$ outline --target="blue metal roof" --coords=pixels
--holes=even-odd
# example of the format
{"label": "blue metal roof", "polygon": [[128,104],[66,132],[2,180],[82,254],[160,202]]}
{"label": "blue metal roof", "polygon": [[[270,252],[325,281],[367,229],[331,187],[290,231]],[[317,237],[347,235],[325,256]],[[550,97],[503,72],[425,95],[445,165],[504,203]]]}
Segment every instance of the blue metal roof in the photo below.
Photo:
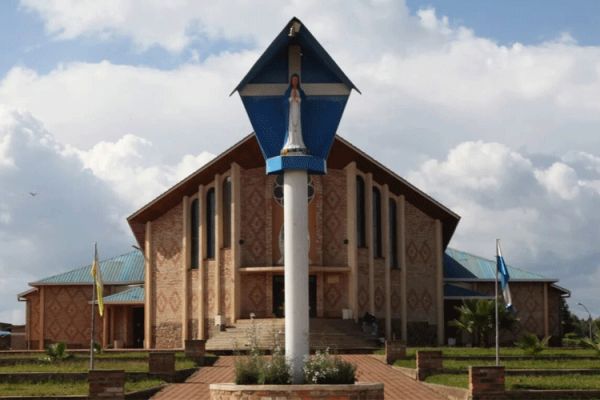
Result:
{"label": "blue metal roof", "polygon": [[[100,261],[100,270],[104,284],[131,284],[144,282],[144,258],[139,249],[125,254]],[[91,264],[86,266],[73,270],[42,279],[29,284],[33,286],[44,285],[67,284],[92,284],[91,268]]]}
{"label": "blue metal roof", "polygon": [[[495,280],[496,268],[496,261],[488,259],[455,249],[447,248],[444,257],[444,279],[449,280],[484,280],[491,281]],[[507,265],[511,281],[531,281],[556,282],[557,279],[547,278],[541,275],[523,270],[509,265]]]}
{"label": "blue metal roof", "polygon": [[454,285],[448,284],[444,284],[444,297],[448,299],[452,299],[453,298],[457,299],[474,298],[494,298],[491,296],[478,292],[469,289]]}
{"label": "blue metal roof", "polygon": [[104,297],[104,303],[107,304],[136,303],[144,303],[145,296],[144,295],[144,288],[140,286],[136,286],[128,289],[124,291],[117,293]]}

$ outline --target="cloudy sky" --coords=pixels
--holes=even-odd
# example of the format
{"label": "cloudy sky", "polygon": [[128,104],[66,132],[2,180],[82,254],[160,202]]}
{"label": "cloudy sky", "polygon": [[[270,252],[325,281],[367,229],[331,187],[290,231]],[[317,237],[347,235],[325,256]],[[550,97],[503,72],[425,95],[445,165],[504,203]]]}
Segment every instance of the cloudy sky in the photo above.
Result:
{"label": "cloudy sky", "polygon": [[129,251],[134,241],[124,217],[252,131],[238,97],[228,94],[287,21],[294,15],[302,20],[364,94],[351,96],[339,133],[463,216],[450,246],[493,258],[495,238],[501,237],[507,262],[557,279],[574,293],[569,303],[578,313],[577,301],[585,303],[596,315],[600,314],[600,35],[600,3],[593,1],[406,1],[228,1],[125,1],[11,0],[0,2],[0,321],[23,322],[24,306],[16,302],[16,294],[27,289],[27,282],[91,262],[93,241],[98,241],[103,258]]}

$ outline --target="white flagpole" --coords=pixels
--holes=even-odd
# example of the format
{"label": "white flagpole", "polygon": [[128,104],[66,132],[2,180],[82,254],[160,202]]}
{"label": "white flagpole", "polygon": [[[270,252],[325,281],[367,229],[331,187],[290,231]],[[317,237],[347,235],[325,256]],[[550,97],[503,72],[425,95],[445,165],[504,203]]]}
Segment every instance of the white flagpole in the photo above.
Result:
{"label": "white flagpole", "polygon": [[[499,324],[498,301],[498,277],[499,273],[498,268],[498,264],[496,263],[495,286],[495,333],[496,357],[495,355],[496,366],[499,366]],[[497,239],[497,250],[499,243],[500,239]],[[498,252],[496,257],[498,257]]]}
{"label": "white flagpole", "polygon": [[[91,326],[90,349],[90,356],[89,369],[94,371],[94,350],[93,352],[94,344],[95,322],[95,310],[94,305],[96,294],[96,285],[94,277],[92,280],[92,286],[93,290],[92,295],[91,318]],[[94,263],[96,262],[97,254],[97,245],[95,242],[94,249]]]}

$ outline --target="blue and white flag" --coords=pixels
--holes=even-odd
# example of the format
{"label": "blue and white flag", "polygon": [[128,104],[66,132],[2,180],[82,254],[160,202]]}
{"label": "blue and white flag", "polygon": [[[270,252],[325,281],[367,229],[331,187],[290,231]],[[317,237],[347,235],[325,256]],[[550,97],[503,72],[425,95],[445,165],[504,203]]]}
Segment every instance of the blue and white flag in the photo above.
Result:
{"label": "blue and white flag", "polygon": [[509,285],[510,276],[503,257],[501,251],[500,243],[500,239],[497,239],[497,272],[499,273],[501,286],[502,291],[504,300],[506,304],[506,309],[513,310],[512,298],[511,295]]}

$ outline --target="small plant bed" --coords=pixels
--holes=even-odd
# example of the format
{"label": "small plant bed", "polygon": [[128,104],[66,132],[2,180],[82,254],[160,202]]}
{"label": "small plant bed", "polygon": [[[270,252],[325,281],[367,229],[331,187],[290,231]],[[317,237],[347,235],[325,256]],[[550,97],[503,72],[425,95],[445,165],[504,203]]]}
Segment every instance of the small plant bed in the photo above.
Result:
{"label": "small plant bed", "polygon": [[[600,379],[596,376],[573,374],[565,374],[567,375],[549,377],[537,376],[505,376],[506,390],[538,389],[536,390],[600,390]],[[426,382],[463,388],[468,388],[468,374],[438,374],[426,377]]]}
{"label": "small plant bed", "polygon": [[[523,360],[519,359],[505,359],[500,362],[507,369],[598,369],[600,373],[600,359],[585,359],[581,360],[565,359],[527,359]],[[443,369],[467,371],[469,366],[474,364],[472,360],[443,359]],[[408,368],[416,368],[416,360],[412,358],[408,359],[396,360],[394,364],[396,366]],[[489,360],[480,360],[474,363],[480,366],[491,366],[495,365],[495,360],[491,359]]]}
{"label": "small plant bed", "polygon": [[[0,383],[0,396],[46,396],[79,395],[87,395],[88,391],[88,383],[84,381],[80,382],[70,382],[66,384],[60,381],[50,381],[41,383],[27,382],[11,384],[7,383]],[[142,380],[129,380],[125,382],[125,392],[128,393],[153,388],[164,384],[163,380],[155,379],[144,379]]]}
{"label": "small plant bed", "polygon": [[[73,372],[87,372],[89,368],[89,360],[76,358],[64,361],[46,362],[48,361],[33,360],[29,362],[20,362],[14,365],[0,365],[0,373],[17,373],[40,372],[66,373]],[[148,360],[107,360],[99,358],[95,360],[95,368],[100,369],[121,369],[127,372],[148,372]],[[177,358],[175,365],[177,370],[181,370],[195,368],[196,365],[194,361],[182,358]]]}

